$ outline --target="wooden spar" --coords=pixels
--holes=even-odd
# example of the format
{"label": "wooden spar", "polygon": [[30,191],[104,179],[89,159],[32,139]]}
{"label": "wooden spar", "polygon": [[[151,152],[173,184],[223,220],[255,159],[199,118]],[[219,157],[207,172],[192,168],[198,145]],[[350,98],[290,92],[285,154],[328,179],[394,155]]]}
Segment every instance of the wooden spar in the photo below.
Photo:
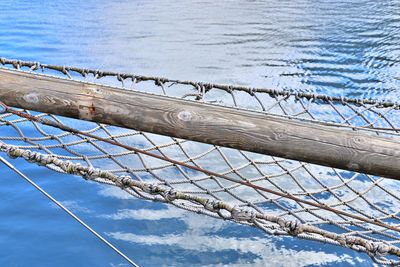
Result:
{"label": "wooden spar", "polygon": [[269,155],[353,171],[386,177],[400,180],[400,143],[392,139],[375,136],[331,126],[302,122],[261,113],[242,110],[133,91],[123,90],[107,86],[64,79],[12,70],[0,69],[0,101],[10,106],[102,123],[148,132]]}

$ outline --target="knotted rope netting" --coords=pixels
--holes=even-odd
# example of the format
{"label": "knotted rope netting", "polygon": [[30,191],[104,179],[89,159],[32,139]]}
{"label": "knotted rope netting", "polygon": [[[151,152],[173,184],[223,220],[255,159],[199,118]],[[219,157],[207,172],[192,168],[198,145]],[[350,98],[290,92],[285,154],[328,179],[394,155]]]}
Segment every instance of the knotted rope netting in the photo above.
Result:
{"label": "knotted rope netting", "polygon": [[[395,180],[243,151],[85,121],[79,121],[78,125],[74,119],[24,110],[18,112],[3,112],[0,116],[0,150],[12,157],[20,157],[55,171],[80,176],[88,180],[115,186],[138,198],[160,201],[191,211],[260,228],[269,234],[286,235],[348,247],[355,250],[368,253],[376,262],[383,264],[399,264],[400,250],[400,219],[398,215],[400,204],[400,182]],[[3,67],[49,75],[64,76],[69,79],[117,86],[124,90],[139,90],[174,97],[230,106],[237,108],[254,110],[276,116],[348,128],[390,138],[398,138],[400,127],[399,104],[362,99],[354,99],[267,89],[220,85],[86,69],[41,64],[0,58]],[[114,144],[122,144],[159,155],[159,159]],[[241,180],[278,193],[269,193],[234,181]],[[192,169],[161,158],[167,158],[198,168]],[[202,172],[202,168],[218,173],[221,177]],[[36,120],[20,114],[35,115]],[[75,129],[88,135],[80,134],[70,129]],[[233,179],[221,179],[222,175]]]}

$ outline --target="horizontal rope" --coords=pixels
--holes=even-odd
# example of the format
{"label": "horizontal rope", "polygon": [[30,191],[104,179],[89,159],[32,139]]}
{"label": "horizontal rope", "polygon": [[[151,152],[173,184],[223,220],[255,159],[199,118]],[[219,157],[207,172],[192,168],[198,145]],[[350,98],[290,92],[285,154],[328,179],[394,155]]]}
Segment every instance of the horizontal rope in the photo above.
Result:
{"label": "horizontal rope", "polygon": [[[0,109],[0,142],[24,151],[31,148],[40,151],[42,155],[60,160],[65,168],[52,163],[46,165],[50,170],[84,176],[91,173],[98,175],[113,175],[113,179],[97,177],[86,179],[118,187],[135,197],[164,202],[189,211],[257,227],[269,234],[286,235],[348,247],[354,250],[368,253],[379,264],[398,264],[398,246],[400,242],[400,233],[397,229],[400,224],[398,187],[399,183],[378,177],[314,165],[306,163],[261,155],[183,140],[99,124],[73,120],[48,114],[40,114],[22,111],[44,120],[34,121]],[[48,75],[88,82],[93,78],[97,82],[120,88],[144,91],[151,94],[156,90],[165,96],[225,105],[233,108],[250,110],[263,113],[341,127],[346,127],[350,130],[366,130],[373,134],[395,138],[400,134],[399,104],[365,99],[354,99],[346,102],[347,98],[341,98],[269,89],[201,83],[137,75],[44,64],[19,60],[1,59],[0,63],[22,71],[42,70]],[[249,188],[233,181],[245,181],[279,193],[275,195],[253,188]],[[123,144],[159,155],[157,159],[121,147],[116,143]],[[102,140],[82,135],[80,131],[102,137]],[[58,129],[44,125],[40,121],[49,121],[51,126],[66,125]],[[233,177],[232,181],[221,180],[218,175]],[[247,107],[248,93],[255,105]],[[181,165],[169,162],[166,158],[187,164]],[[340,211],[338,213],[328,212],[325,207]],[[185,165],[198,166],[197,171]],[[116,79],[106,79],[109,75]],[[351,213],[355,217],[346,217]],[[79,132],[69,131],[74,128]],[[358,217],[367,219],[362,221]]]}
{"label": "horizontal rope", "polygon": [[343,97],[338,97],[326,95],[301,92],[278,90],[279,89],[258,88],[234,85],[228,85],[190,81],[186,80],[170,79],[162,77],[138,75],[132,74],[98,70],[81,68],[76,67],[47,64],[43,64],[38,62],[26,61],[4,58],[0,58],[0,64],[4,65],[9,64],[18,70],[22,67],[27,67],[32,70],[47,69],[58,71],[70,77],[69,72],[72,71],[78,73],[84,77],[91,74],[98,78],[109,76],[115,77],[120,81],[127,79],[137,82],[140,81],[154,81],[156,85],[160,85],[168,83],[188,85],[207,91],[214,88],[223,90],[227,92],[238,91],[243,91],[253,95],[256,93],[265,93],[277,96],[293,96],[297,98],[304,98],[310,100],[321,100],[327,102],[331,101],[343,103],[362,104],[367,104],[374,105],[379,108],[382,107],[392,107],[396,109],[400,109],[400,104],[395,102],[372,100],[374,99],[362,99]]}

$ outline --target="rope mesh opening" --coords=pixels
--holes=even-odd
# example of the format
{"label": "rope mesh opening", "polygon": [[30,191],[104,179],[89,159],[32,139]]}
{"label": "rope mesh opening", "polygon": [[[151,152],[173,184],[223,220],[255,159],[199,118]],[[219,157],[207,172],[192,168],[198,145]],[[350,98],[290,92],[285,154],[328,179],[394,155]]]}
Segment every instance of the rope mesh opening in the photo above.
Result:
{"label": "rope mesh opening", "polygon": [[[13,157],[22,157],[34,163],[43,165],[54,171],[74,174],[98,182],[117,186],[135,197],[165,202],[190,211],[257,227],[270,234],[287,235],[339,245],[367,253],[377,262],[383,264],[398,264],[400,232],[392,229],[399,226],[400,218],[398,214],[400,205],[399,181],[281,158],[253,153],[96,123],[83,121],[25,110],[26,113],[51,120],[73,128],[79,126],[79,130],[195,166],[312,202],[325,205],[335,210],[382,222],[382,227],[288,198],[268,193],[191,169],[122,148],[102,141],[41,124],[10,113],[0,114],[0,149]],[[399,104],[369,100],[352,99],[265,89],[210,84],[136,75],[107,72],[18,61],[1,58],[0,62],[4,67],[82,81],[94,82],[119,87],[124,90],[136,90],[193,100],[251,110],[288,118],[337,126],[396,139],[400,130]]]}

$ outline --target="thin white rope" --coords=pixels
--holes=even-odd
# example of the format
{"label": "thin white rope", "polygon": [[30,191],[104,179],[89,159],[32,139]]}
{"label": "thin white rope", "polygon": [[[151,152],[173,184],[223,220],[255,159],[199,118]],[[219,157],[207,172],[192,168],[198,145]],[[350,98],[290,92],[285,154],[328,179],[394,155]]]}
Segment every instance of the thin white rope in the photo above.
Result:
{"label": "thin white rope", "polygon": [[44,195],[68,214],[88,230],[104,243],[108,246],[127,261],[127,262],[133,266],[138,267],[140,267],[135,263],[127,256],[119,250],[113,245],[98,233],[92,228],[84,222],[78,217],[58,201],[33,181],[21,172],[7,160],[0,156],[0,161],[3,162],[6,166],[12,170],[29,183]]}

